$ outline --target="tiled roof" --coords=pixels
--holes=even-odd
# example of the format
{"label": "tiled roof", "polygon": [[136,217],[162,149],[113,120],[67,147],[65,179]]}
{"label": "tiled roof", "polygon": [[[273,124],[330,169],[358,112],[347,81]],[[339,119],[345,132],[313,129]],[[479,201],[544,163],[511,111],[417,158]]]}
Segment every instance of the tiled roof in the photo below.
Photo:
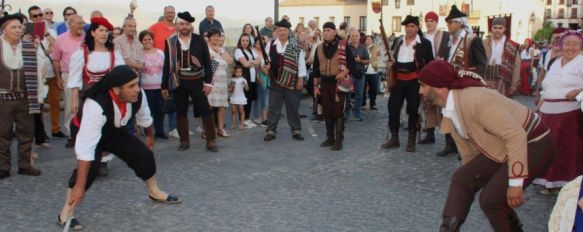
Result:
{"label": "tiled roof", "polygon": [[325,6],[346,5],[366,5],[368,1],[366,0],[285,0],[280,3],[280,6],[284,6],[282,7],[289,6]]}

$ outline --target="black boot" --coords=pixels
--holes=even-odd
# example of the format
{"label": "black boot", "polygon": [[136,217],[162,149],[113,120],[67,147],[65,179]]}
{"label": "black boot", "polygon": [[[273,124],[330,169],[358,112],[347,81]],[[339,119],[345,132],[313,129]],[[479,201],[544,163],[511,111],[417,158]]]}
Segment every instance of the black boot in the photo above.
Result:
{"label": "black boot", "polygon": [[436,153],[436,156],[440,157],[444,157],[450,154],[458,153],[457,152],[457,148],[453,139],[450,134],[447,134],[445,137],[445,143],[446,141],[445,148],[441,151]]}
{"label": "black boot", "polygon": [[380,147],[384,149],[399,148],[400,146],[400,144],[398,136],[398,132],[391,132],[391,136],[390,140],[385,143]]}
{"label": "black boot", "polygon": [[214,118],[212,114],[202,118],[204,131],[206,142],[206,150],[208,151],[215,152],[219,152],[218,147],[216,144],[216,132],[214,124]]}
{"label": "black boot", "polygon": [[463,218],[454,217],[444,216],[440,228],[439,232],[459,232],[460,230],[461,225],[463,224],[464,220]]}
{"label": "black boot", "polygon": [[331,148],[332,151],[338,151],[342,149],[343,147],[343,141],[344,123],[344,119],[342,118],[336,118],[335,121],[335,136],[335,141],[332,147]]}
{"label": "black boot", "polygon": [[406,148],[406,152],[415,152],[417,134],[417,130],[415,129],[409,129],[408,140],[407,146]]}
{"label": "black boot", "polygon": [[180,144],[178,150],[180,151],[184,151],[189,149],[189,126],[187,116],[176,116],[177,129],[180,139]]}
{"label": "black boot", "polygon": [[334,127],[335,129],[334,123],[335,123],[333,118],[328,117],[327,116],[325,120],[326,126],[327,139],[319,145],[321,146],[319,147],[328,147],[333,145],[335,141],[334,136]]}
{"label": "black boot", "polygon": [[435,136],[434,134],[435,128],[427,128],[426,135],[420,142],[419,140],[419,144],[434,144],[435,142]]}
{"label": "black boot", "polygon": [[510,230],[508,231],[513,232],[521,232],[523,231],[521,222],[520,221],[515,211],[514,210],[510,210],[510,212],[508,216]]}

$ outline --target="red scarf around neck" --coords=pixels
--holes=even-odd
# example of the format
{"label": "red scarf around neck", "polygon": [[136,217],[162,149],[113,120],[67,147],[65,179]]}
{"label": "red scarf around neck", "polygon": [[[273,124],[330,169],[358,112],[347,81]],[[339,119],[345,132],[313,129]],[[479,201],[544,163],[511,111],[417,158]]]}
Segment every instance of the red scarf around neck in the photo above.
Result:
{"label": "red scarf around neck", "polygon": [[119,110],[120,110],[121,116],[120,120],[124,118],[126,114],[127,111],[126,104],[121,102],[119,99],[119,98],[114,92],[111,88],[108,93],[109,93],[109,95],[112,99],[114,103],[118,106]]}

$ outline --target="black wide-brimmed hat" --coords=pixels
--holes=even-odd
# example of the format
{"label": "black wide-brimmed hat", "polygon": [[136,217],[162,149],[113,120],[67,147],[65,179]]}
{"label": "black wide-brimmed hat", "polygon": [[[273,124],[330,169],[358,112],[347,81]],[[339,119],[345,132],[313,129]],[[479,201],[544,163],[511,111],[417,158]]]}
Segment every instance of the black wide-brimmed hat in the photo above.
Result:
{"label": "black wide-brimmed hat", "polygon": [[192,16],[191,15],[188,11],[184,11],[186,12],[181,12],[177,14],[177,17],[190,23],[191,23],[195,22],[195,18]]}
{"label": "black wide-brimmed hat", "polygon": [[420,24],[419,17],[410,15],[407,15],[405,19],[401,22],[401,26],[402,24],[403,26],[411,23],[415,24],[416,26],[420,26]]}
{"label": "black wide-brimmed hat", "polygon": [[24,22],[24,18],[19,13],[15,13],[17,14],[6,15],[1,18],[0,19],[0,27],[1,27],[7,22],[15,19],[20,21],[20,23],[22,23]]}
{"label": "black wide-brimmed hat", "polygon": [[291,24],[285,19],[281,19],[281,20],[275,23],[274,25],[277,27],[284,27],[289,29],[291,28]]}
{"label": "black wide-brimmed hat", "polygon": [[451,8],[451,9],[448,16],[444,19],[447,21],[451,20],[452,19],[458,18],[467,17],[467,15],[459,10],[456,5],[453,5]]}

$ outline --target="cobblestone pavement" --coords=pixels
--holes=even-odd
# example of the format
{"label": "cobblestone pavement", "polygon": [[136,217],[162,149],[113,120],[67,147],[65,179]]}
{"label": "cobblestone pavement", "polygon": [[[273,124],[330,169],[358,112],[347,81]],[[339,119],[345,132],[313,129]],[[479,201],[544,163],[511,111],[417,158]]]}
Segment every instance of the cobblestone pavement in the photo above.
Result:
{"label": "cobblestone pavement", "polygon": [[[143,184],[119,158],[111,162],[109,177],[99,178],[86,195],[85,200],[76,213],[77,218],[87,227],[87,231],[437,231],[451,175],[459,163],[454,156],[439,158],[432,154],[442,148],[444,138],[439,136],[435,145],[418,145],[416,153],[405,153],[404,146],[395,150],[384,150],[379,147],[385,141],[387,119],[386,100],[379,96],[380,111],[366,111],[364,122],[348,122],[344,149],[339,153],[318,147],[325,134],[324,124],[311,122],[307,119],[302,119],[303,132],[307,140],[300,142],[292,140],[285,119],[281,120],[277,140],[269,142],[263,142],[264,129],[257,128],[240,131],[229,130],[232,137],[219,139],[220,153],[205,152],[203,140],[196,135],[191,138],[191,149],[185,152],[177,152],[178,140],[158,141],[155,149],[158,167],[158,178],[162,188],[183,198],[184,202],[178,205],[164,205],[152,203]],[[63,148],[65,141],[56,139],[51,142],[52,148],[39,151],[42,157],[35,163],[44,173],[39,177],[18,176],[13,169],[11,177],[0,181],[0,231],[60,231],[55,219],[63,204],[67,179],[74,168],[75,160],[72,150]],[[527,204],[518,210],[526,231],[545,231],[549,215],[556,197],[538,194],[533,186],[526,191]],[[476,202],[462,231],[492,231]],[[309,101],[303,100],[301,112],[310,113]],[[530,103],[531,98],[518,98],[521,102]],[[401,141],[405,144],[407,133],[401,133]]]}

